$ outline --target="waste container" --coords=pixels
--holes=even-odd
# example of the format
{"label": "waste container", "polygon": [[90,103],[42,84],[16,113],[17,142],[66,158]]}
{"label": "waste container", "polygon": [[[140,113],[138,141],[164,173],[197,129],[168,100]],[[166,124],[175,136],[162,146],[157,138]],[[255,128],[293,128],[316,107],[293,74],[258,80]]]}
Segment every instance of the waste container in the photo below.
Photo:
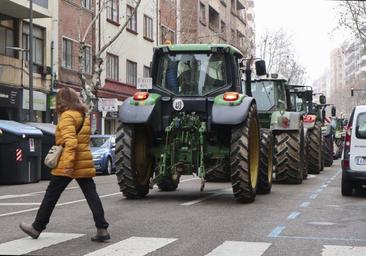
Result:
{"label": "waste container", "polygon": [[41,159],[42,143],[41,143],[43,135],[39,129],[20,123],[14,121],[0,120],[0,128],[3,134],[0,137],[0,185],[11,184],[20,184],[38,182],[41,178]]}
{"label": "waste container", "polygon": [[52,146],[55,145],[55,135],[56,125],[49,123],[43,123],[27,122],[26,124],[36,128],[42,131],[43,135],[42,142],[41,165],[41,179],[44,180],[49,180],[51,177],[51,169],[44,164],[44,160],[47,154]]}

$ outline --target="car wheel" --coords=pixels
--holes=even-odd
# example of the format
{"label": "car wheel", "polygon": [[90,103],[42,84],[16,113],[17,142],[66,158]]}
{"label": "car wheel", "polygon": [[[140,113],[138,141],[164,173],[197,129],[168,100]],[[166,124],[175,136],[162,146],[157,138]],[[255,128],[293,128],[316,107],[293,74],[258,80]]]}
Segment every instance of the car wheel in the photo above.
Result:
{"label": "car wheel", "polygon": [[113,169],[112,165],[112,161],[111,158],[108,158],[107,163],[107,168],[106,169],[107,173],[105,174],[109,175],[112,174]]}

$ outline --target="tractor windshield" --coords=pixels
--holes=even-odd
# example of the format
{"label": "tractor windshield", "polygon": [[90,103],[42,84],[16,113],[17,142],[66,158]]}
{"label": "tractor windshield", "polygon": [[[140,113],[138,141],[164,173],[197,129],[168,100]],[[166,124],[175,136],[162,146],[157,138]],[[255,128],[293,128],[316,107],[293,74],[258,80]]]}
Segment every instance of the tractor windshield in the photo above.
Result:
{"label": "tractor windshield", "polygon": [[285,109],[286,107],[285,103],[286,98],[284,88],[281,83],[271,80],[264,80],[262,81],[254,81],[251,86],[252,95],[256,100],[258,110],[267,111],[271,109],[275,106],[281,109]]}
{"label": "tractor windshield", "polygon": [[179,95],[200,96],[205,95],[217,89],[226,85],[227,81],[225,55],[220,53],[184,53],[180,54],[170,54],[172,55],[164,54],[159,60],[156,85]]}

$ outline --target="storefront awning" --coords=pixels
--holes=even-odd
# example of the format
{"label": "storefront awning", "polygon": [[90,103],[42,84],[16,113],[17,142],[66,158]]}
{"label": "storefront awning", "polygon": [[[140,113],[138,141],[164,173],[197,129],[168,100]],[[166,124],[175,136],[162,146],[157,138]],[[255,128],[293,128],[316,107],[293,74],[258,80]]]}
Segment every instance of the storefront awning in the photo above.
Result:
{"label": "storefront awning", "polygon": [[[0,3],[0,13],[9,16],[22,19],[28,19],[29,17],[29,1],[25,0],[17,1],[17,2],[9,0],[1,0]],[[35,4],[33,4],[33,18],[50,18],[50,16],[47,9]]]}

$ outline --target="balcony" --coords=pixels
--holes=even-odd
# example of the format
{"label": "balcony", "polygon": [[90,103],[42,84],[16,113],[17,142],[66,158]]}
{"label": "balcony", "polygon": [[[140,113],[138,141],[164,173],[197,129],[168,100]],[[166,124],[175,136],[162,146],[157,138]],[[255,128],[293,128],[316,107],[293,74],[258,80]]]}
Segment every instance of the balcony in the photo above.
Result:
{"label": "balcony", "polygon": [[[0,84],[9,85],[15,87],[22,87],[29,88],[29,71],[28,67],[29,67],[27,60],[23,62],[23,69],[22,66],[22,60],[2,55],[0,55]],[[50,74],[45,75],[47,74],[33,73],[34,82],[34,88],[45,91],[49,91],[50,87]]]}
{"label": "balcony", "polygon": [[[27,0],[1,0],[0,3],[0,7],[1,13],[9,16],[22,19],[26,19],[29,18],[29,1]],[[36,0],[33,5],[33,18],[50,18],[50,15],[47,9],[41,6],[48,6],[48,2],[47,0],[47,5],[45,5],[45,1],[40,1],[36,2]],[[38,4],[36,3],[41,2]]]}

